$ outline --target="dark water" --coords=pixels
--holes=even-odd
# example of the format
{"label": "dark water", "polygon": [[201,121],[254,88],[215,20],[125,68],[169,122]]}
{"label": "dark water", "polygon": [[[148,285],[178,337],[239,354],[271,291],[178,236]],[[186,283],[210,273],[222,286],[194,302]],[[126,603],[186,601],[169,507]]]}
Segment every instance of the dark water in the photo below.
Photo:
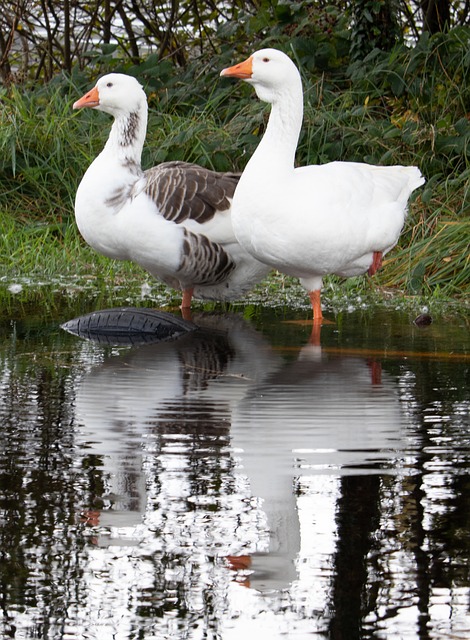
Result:
{"label": "dark water", "polygon": [[248,321],[240,313],[195,317],[207,329],[170,342],[128,348],[105,346],[70,336],[58,328],[58,320],[4,321],[0,328],[0,522],[1,638],[22,638],[119,640],[307,638],[358,639],[470,639],[470,510],[469,327],[463,315],[440,316],[429,327],[417,328],[405,312],[383,311],[343,314],[322,329],[321,347],[309,343],[309,327],[288,322],[273,311],[256,311]]}

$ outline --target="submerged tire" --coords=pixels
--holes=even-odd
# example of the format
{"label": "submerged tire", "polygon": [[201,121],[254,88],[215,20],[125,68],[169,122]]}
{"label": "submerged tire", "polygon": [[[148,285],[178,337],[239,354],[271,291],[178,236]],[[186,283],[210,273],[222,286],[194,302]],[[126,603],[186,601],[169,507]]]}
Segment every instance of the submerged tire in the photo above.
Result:
{"label": "submerged tire", "polygon": [[66,322],[61,325],[62,329],[77,336],[105,344],[138,344],[163,341],[177,338],[182,335],[194,330],[198,327],[190,322],[166,312],[146,308],[120,307],[92,312]]}

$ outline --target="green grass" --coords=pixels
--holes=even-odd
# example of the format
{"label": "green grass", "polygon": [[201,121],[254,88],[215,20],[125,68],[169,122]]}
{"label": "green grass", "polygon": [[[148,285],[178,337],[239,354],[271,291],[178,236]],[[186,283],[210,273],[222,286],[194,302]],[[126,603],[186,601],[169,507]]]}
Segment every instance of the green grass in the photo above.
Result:
{"label": "green grass", "polygon": [[[326,279],[325,296],[326,304],[347,304],[347,299],[388,300],[390,291],[408,301],[412,295],[416,303],[469,299],[470,287],[469,243],[470,123],[465,109],[469,99],[468,32],[460,30],[446,36],[423,39],[414,50],[399,48],[391,54],[375,52],[361,65],[319,74],[304,69],[305,119],[297,155],[298,164],[345,159],[383,164],[418,164],[427,179],[426,185],[413,195],[408,219],[398,246],[386,257],[383,270],[373,279]],[[48,85],[3,91],[0,109],[0,288],[7,299],[35,296],[28,285],[17,295],[7,289],[16,282],[83,282],[77,288],[92,297],[104,295],[125,297],[124,289],[128,286],[134,299],[139,299],[141,283],[152,280],[136,266],[108,260],[87,247],[76,230],[73,214],[74,193],[85,170],[104,145],[112,122],[108,115],[86,110],[75,113],[70,106],[95,80],[91,71],[89,77],[77,72],[70,78],[60,74]],[[172,158],[195,162],[217,170],[242,170],[262,134],[270,109],[258,101],[249,85],[219,79],[218,72],[228,63],[227,51],[224,58],[196,62],[183,72],[173,73],[168,65],[159,77],[147,66],[128,68],[117,65],[114,70],[134,73],[146,86],[150,104],[149,130],[142,164],[146,167]],[[247,302],[298,306],[308,310],[306,295],[294,280],[276,274],[254,290]],[[175,304],[180,296],[155,283],[151,292],[161,304]]]}
{"label": "green grass", "polygon": [[[77,314],[109,306],[142,305],[177,310],[180,302],[180,294],[155,280],[139,267],[129,262],[110,260],[98,254],[83,242],[74,224],[47,224],[36,222],[26,224],[3,214],[0,218],[0,259],[3,267],[0,273],[0,307],[5,317],[30,315],[40,309],[42,313],[58,314],[61,308],[72,306]],[[373,278],[363,277],[344,279],[332,276],[325,278],[322,300],[327,312],[335,314],[345,311],[370,309],[380,306],[405,310],[417,315],[424,308],[430,308],[435,313],[447,313],[450,307],[456,310],[465,308],[465,300],[460,294],[452,296],[455,291],[437,287],[417,287],[411,294],[403,287],[397,286],[398,277],[393,274],[393,268],[403,268],[406,259],[388,259],[383,270]],[[296,309],[309,318],[311,314],[309,299],[297,280],[277,272],[273,272],[240,301],[229,304],[194,302],[195,310],[247,310],[260,306],[286,311]],[[402,252],[410,252],[406,247]],[[459,282],[454,278],[451,283]]]}

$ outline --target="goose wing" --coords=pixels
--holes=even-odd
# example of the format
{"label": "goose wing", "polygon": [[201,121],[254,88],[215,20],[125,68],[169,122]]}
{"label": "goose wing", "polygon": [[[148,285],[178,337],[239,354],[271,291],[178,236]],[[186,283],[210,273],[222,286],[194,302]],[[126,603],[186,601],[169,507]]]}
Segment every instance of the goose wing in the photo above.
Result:
{"label": "goose wing", "polygon": [[211,221],[218,212],[228,210],[240,176],[240,174],[215,172],[195,164],[176,161],[162,163],[145,172],[146,182],[145,192],[156,204],[162,215],[168,220],[179,223],[190,219],[199,223]]}
{"label": "goose wing", "polygon": [[220,284],[228,278],[237,265],[229,254],[220,243],[212,241],[203,234],[196,234],[184,228],[184,239],[182,247],[180,264],[177,272],[177,276],[180,282],[203,285],[213,285]]}

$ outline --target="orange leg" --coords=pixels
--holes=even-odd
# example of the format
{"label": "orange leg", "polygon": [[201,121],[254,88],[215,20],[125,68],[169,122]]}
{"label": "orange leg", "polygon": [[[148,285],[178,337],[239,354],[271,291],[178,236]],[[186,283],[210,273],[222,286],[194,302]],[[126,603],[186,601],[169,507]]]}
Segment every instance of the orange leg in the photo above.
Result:
{"label": "orange leg", "polygon": [[192,319],[191,308],[191,304],[193,292],[193,288],[183,290],[182,301],[180,307],[182,314],[182,318],[187,321],[191,321]]}
{"label": "orange leg", "polygon": [[180,307],[182,310],[186,309],[190,309],[193,293],[193,288],[191,288],[183,290],[182,302]]}
{"label": "orange leg", "polygon": [[313,321],[316,325],[316,323],[322,323],[323,317],[321,306],[320,289],[309,292],[309,295],[312,307],[313,315]]}
{"label": "orange leg", "polygon": [[382,252],[377,251],[373,253],[373,258],[372,263],[369,268],[367,273],[371,276],[372,276],[381,268],[382,264]]}
{"label": "orange leg", "polygon": [[314,290],[309,293],[311,303],[313,312],[313,323],[311,335],[309,341],[311,345],[320,346],[320,340],[321,328],[323,320],[323,316],[321,306],[321,299],[320,290]]}

